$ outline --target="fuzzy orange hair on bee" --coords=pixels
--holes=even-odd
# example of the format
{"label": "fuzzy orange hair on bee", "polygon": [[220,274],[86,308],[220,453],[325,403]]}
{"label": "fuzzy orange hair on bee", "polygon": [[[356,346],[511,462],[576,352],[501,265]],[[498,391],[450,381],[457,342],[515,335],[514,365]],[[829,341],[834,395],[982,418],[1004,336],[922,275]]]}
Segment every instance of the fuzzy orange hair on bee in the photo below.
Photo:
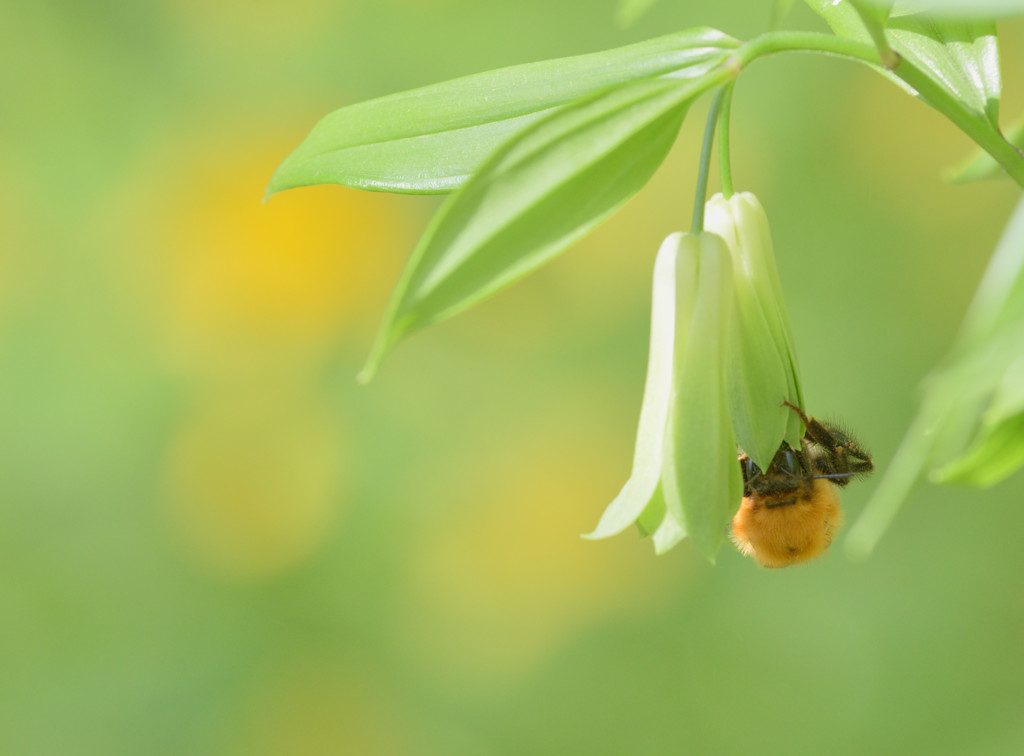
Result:
{"label": "fuzzy orange hair on bee", "polygon": [[741,553],[754,559],[764,567],[786,567],[820,556],[830,545],[842,521],[838,489],[847,485],[853,477],[871,472],[874,467],[870,455],[849,433],[835,425],[810,418],[797,406],[783,402],[801,417],[805,427],[799,450],[784,442],[766,469],[762,471],[746,454],[739,457],[744,483],[744,497],[732,524],[731,539]]}

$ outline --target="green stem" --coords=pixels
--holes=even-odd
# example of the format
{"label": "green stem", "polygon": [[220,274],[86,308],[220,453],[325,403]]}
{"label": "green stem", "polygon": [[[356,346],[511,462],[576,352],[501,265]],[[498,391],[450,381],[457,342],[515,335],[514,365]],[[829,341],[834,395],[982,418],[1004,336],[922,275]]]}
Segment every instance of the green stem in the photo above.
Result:
{"label": "green stem", "polygon": [[856,60],[876,65],[881,63],[877,49],[869,44],[819,32],[781,31],[765,33],[741,45],[731,57],[732,65],[737,68],[745,67],[754,60],[778,52],[818,52]]}
{"label": "green stem", "polygon": [[885,474],[869,502],[850,530],[845,544],[848,555],[855,558],[865,558],[870,555],[915,486],[925,466],[932,442],[931,438],[925,433],[926,425],[923,421],[923,416],[921,412],[908,430]]}
{"label": "green stem", "polygon": [[[891,72],[917,91],[923,100],[950,120],[996,160],[1015,182],[1024,188],[1024,154],[1010,143],[985,119],[968,110],[958,98],[904,58],[898,56]],[[815,32],[786,32],[766,32],[739,47],[725,64],[735,75],[756,59],[779,52],[818,52],[855,60],[877,66],[884,66],[878,49],[870,44]]]}
{"label": "green stem", "polygon": [[710,170],[711,154],[715,131],[718,124],[718,116],[727,87],[721,87],[716,94],[709,111],[701,151],[691,229],[691,233],[698,234],[703,231],[704,213],[704,207],[706,200],[708,178]]}
{"label": "green stem", "polygon": [[850,2],[872,39],[883,65],[890,70],[894,69],[900,60],[900,56],[890,47],[885,36],[884,27],[877,17],[873,16],[870,11],[866,11],[858,2]]}
{"label": "green stem", "polygon": [[730,83],[722,87],[723,100],[718,124],[719,140],[720,175],[723,196],[727,199],[734,194],[731,169],[731,144],[730,131],[732,96],[734,84]]}
{"label": "green stem", "polygon": [[1024,188],[1024,155],[1001,135],[987,120],[966,109],[961,101],[919,69],[902,57],[892,72],[918,92],[922,99],[952,122],[994,158],[1017,184]]}

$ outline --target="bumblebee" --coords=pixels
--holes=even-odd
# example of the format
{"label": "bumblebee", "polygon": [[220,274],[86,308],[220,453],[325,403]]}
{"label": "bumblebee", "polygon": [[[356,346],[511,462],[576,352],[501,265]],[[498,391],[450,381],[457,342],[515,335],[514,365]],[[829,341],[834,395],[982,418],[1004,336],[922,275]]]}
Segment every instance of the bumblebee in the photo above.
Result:
{"label": "bumblebee", "polygon": [[762,470],[745,454],[738,457],[744,483],[744,496],[740,507],[732,522],[731,538],[740,552],[753,558],[764,567],[785,567],[819,556],[829,547],[842,521],[838,489],[847,485],[854,477],[870,473],[874,468],[870,453],[846,431],[834,425],[810,418],[799,407],[783,402],[799,415],[805,427],[799,450],[784,442],[766,469]]}

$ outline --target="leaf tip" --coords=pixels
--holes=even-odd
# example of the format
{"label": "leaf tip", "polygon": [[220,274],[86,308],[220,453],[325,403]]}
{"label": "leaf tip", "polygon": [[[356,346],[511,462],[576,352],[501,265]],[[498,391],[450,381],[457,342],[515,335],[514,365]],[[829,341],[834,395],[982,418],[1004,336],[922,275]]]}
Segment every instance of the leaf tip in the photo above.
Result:
{"label": "leaf tip", "polygon": [[269,181],[264,191],[264,196],[263,201],[267,202],[271,196],[291,187],[282,178],[282,170],[288,162],[287,159],[276,168]]}
{"label": "leaf tip", "polygon": [[364,386],[368,385],[375,377],[384,356],[384,350],[379,344],[375,343],[362,369],[357,373],[356,378],[357,383]]}
{"label": "leaf tip", "polygon": [[381,364],[394,345],[406,331],[397,327],[387,319],[383,323],[362,369],[357,375],[356,380],[362,385],[366,385],[374,379]]}

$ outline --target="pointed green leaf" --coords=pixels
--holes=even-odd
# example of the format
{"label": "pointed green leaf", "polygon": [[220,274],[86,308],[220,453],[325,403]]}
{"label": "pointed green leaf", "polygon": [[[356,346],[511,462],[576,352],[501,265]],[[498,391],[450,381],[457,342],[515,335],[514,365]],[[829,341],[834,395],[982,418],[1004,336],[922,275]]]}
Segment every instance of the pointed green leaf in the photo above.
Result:
{"label": "pointed green leaf", "polygon": [[700,249],[696,301],[689,323],[689,334],[681,351],[676,354],[676,378],[670,406],[662,484],[668,516],[673,516],[704,556],[713,563],[721,543],[725,540],[729,524],[741,502],[743,486],[729,411],[726,383],[726,370],[733,290],[730,256],[723,238],[709,232],[694,237]]}
{"label": "pointed green leaf", "polygon": [[944,482],[954,481],[985,486],[1001,479],[1024,463],[1016,440],[1024,431],[1019,427],[1022,371],[1021,356],[1024,339],[1024,199],[1013,214],[980,283],[950,356],[928,377],[919,410],[866,509],[850,531],[848,548],[857,555],[867,555],[875,546],[924,470],[930,467],[933,480]]}
{"label": "pointed green leaf", "polygon": [[993,424],[999,423],[1024,412],[1024,354],[1011,363],[1002,377],[990,404],[986,411],[984,420],[988,424]]}
{"label": "pointed green leaf", "polygon": [[955,483],[981,487],[989,487],[1008,477],[1024,464],[1024,414],[1020,414],[990,426],[983,426],[973,444],[963,455],[952,462],[932,472],[929,478],[938,483]]}
{"label": "pointed green leaf", "polygon": [[[691,312],[694,304],[697,258],[693,250],[681,255],[679,246],[684,234],[677,232],[666,238],[658,252],[654,268],[649,360],[631,476],[619,494],[607,508],[595,530],[585,537],[596,539],[618,534],[636,521],[646,509],[660,481],[668,407],[672,384],[677,308],[685,312]],[[677,293],[677,280],[690,284]]]}
{"label": "pointed green leaf", "polygon": [[[998,129],[998,111],[1001,85],[995,23],[990,20],[940,20],[923,15],[899,15],[889,20],[885,33],[891,47],[927,74],[937,84],[947,89],[969,109]],[[837,35],[871,43],[871,37],[849,0],[807,0],[809,5],[827,21]],[[909,89],[905,83],[885,71],[890,78],[904,88]]]}
{"label": "pointed green leaf", "polygon": [[1024,325],[1024,200],[1020,200],[992,256],[967,312],[951,358],[957,359],[960,351],[974,349],[1006,329]]}
{"label": "pointed green leaf", "polygon": [[345,107],[325,116],[293,153],[284,160],[271,179],[267,195],[289,188],[318,184],[337,184],[369,190],[409,193],[449,193],[461,185],[499,145],[559,107],[624,83],[666,75],[676,78],[696,78],[720,63],[739,42],[714,29],[697,28],[625,47],[592,54],[515,66],[486,72]]}
{"label": "pointed green leaf", "polygon": [[769,27],[774,30],[780,28],[782,22],[791,11],[796,0],[775,0],[772,11]]}
{"label": "pointed green leaf", "polygon": [[387,351],[407,333],[456,314],[545,263],[616,210],[645,184],[668,153],[691,99],[729,74],[719,71],[695,82],[661,80],[632,83],[569,107],[540,122],[499,150],[461,190],[451,196],[433,219],[412,254],[393,295],[363,376],[368,380]]}
{"label": "pointed green leaf", "polygon": [[[956,351],[957,356],[929,377],[926,383],[925,401],[919,414],[925,416],[924,434],[929,437],[931,446],[928,462],[933,472],[950,467],[971,454],[971,450],[1000,423],[1019,414],[1022,389],[1018,383],[1021,376],[1021,346],[1024,342],[1024,321],[1006,327],[986,339],[976,342],[972,348],[962,347]],[[958,477],[968,470],[969,466],[960,466]]]}

